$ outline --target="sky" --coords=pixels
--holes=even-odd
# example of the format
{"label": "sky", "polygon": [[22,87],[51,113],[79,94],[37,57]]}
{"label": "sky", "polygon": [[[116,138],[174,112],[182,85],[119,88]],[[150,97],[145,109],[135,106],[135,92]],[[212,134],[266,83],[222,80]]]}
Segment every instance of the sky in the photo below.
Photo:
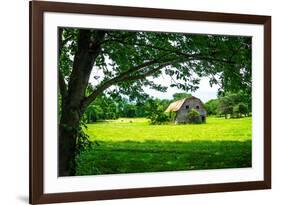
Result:
{"label": "sky", "polygon": [[[186,92],[182,90],[175,87],[170,87],[171,81],[171,80],[170,76],[166,75],[164,71],[161,75],[157,78],[148,77],[149,80],[152,80],[157,84],[168,87],[167,91],[165,92],[161,92],[147,87],[143,87],[143,90],[152,97],[162,99],[169,99],[169,100],[173,99],[173,95],[172,94]],[[202,77],[200,82],[199,87],[195,92],[187,92],[198,98],[205,103],[206,102],[212,99],[216,99],[219,86],[218,85],[214,85],[211,87],[209,83],[209,79],[206,77]],[[93,86],[97,85],[104,77],[102,70],[97,69],[93,69],[92,74],[91,72],[90,82]],[[98,76],[101,78],[97,79],[94,79],[93,75],[94,76]]]}
{"label": "sky", "polygon": [[[167,86],[168,88],[166,92],[162,92],[151,89],[147,87],[143,87],[145,92],[151,96],[161,99],[173,99],[173,95],[172,94],[186,92],[182,90],[175,87],[171,87],[169,86],[171,82],[170,77],[165,74],[162,74],[161,76],[153,80],[155,83],[160,84],[164,86]],[[200,81],[199,88],[194,92],[187,92],[198,98],[202,100],[204,103],[212,99],[216,99],[219,86],[218,85],[214,85],[211,87],[209,83],[209,79],[206,77],[202,77]]]}

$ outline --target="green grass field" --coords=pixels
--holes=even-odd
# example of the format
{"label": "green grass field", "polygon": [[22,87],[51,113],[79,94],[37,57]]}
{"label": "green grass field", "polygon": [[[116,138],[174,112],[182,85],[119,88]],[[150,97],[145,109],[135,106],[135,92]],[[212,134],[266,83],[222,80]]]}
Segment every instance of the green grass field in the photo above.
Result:
{"label": "green grass field", "polygon": [[188,124],[184,125],[176,125],[172,124],[164,125],[150,125],[146,119],[140,118],[126,119],[122,118],[117,120],[107,121],[89,124],[85,132],[89,135],[91,140],[99,143],[82,153],[77,159],[78,164],[77,171],[77,175],[109,174],[126,173],[132,173],[164,171],[189,170],[251,167],[251,118],[230,119],[207,117],[207,124],[202,124],[192,125]]}

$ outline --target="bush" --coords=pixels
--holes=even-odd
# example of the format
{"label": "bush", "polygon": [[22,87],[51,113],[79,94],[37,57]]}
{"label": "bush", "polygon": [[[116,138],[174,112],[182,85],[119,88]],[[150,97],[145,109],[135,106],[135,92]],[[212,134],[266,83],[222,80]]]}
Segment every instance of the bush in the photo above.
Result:
{"label": "bush", "polygon": [[151,115],[149,117],[150,120],[150,124],[154,125],[158,125],[167,123],[169,120],[169,118],[165,113],[161,112],[153,112],[155,113],[151,113]]}
{"label": "bush", "polygon": [[202,123],[200,116],[200,114],[197,110],[193,109],[191,109],[187,114],[187,118],[189,123],[195,124],[199,124]]}

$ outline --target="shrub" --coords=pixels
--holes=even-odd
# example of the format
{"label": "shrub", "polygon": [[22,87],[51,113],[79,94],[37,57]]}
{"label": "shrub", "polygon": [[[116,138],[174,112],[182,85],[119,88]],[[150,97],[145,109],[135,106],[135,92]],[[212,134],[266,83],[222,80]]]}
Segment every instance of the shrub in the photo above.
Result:
{"label": "shrub", "polygon": [[169,120],[169,118],[165,113],[161,112],[154,112],[149,116],[150,122],[150,124],[154,125],[158,125],[167,123]]}
{"label": "shrub", "polygon": [[187,114],[187,118],[189,123],[195,124],[199,124],[202,123],[200,116],[200,113],[195,109],[191,109]]}

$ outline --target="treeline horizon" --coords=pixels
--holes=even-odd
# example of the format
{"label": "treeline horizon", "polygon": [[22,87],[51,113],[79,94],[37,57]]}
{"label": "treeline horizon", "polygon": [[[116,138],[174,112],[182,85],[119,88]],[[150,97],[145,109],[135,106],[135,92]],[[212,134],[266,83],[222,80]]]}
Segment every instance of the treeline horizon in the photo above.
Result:
{"label": "treeline horizon", "polygon": [[[153,115],[154,116],[165,118],[166,117],[162,115],[168,116],[168,113],[163,113],[172,102],[186,98],[192,96],[191,94],[187,93],[175,93],[172,99],[161,99],[148,96],[147,98],[137,99],[131,100],[125,97],[121,97],[120,95],[114,97],[114,96],[104,94],[98,97],[87,109],[84,114],[83,119],[85,123],[93,123],[98,121],[107,120],[114,120],[120,118],[142,118],[142,117],[151,119]],[[216,116],[228,118],[238,118],[251,115],[251,97],[244,92],[240,91],[236,93],[229,93],[222,94],[215,99],[211,99],[205,103],[203,103],[206,110],[208,116]]]}

